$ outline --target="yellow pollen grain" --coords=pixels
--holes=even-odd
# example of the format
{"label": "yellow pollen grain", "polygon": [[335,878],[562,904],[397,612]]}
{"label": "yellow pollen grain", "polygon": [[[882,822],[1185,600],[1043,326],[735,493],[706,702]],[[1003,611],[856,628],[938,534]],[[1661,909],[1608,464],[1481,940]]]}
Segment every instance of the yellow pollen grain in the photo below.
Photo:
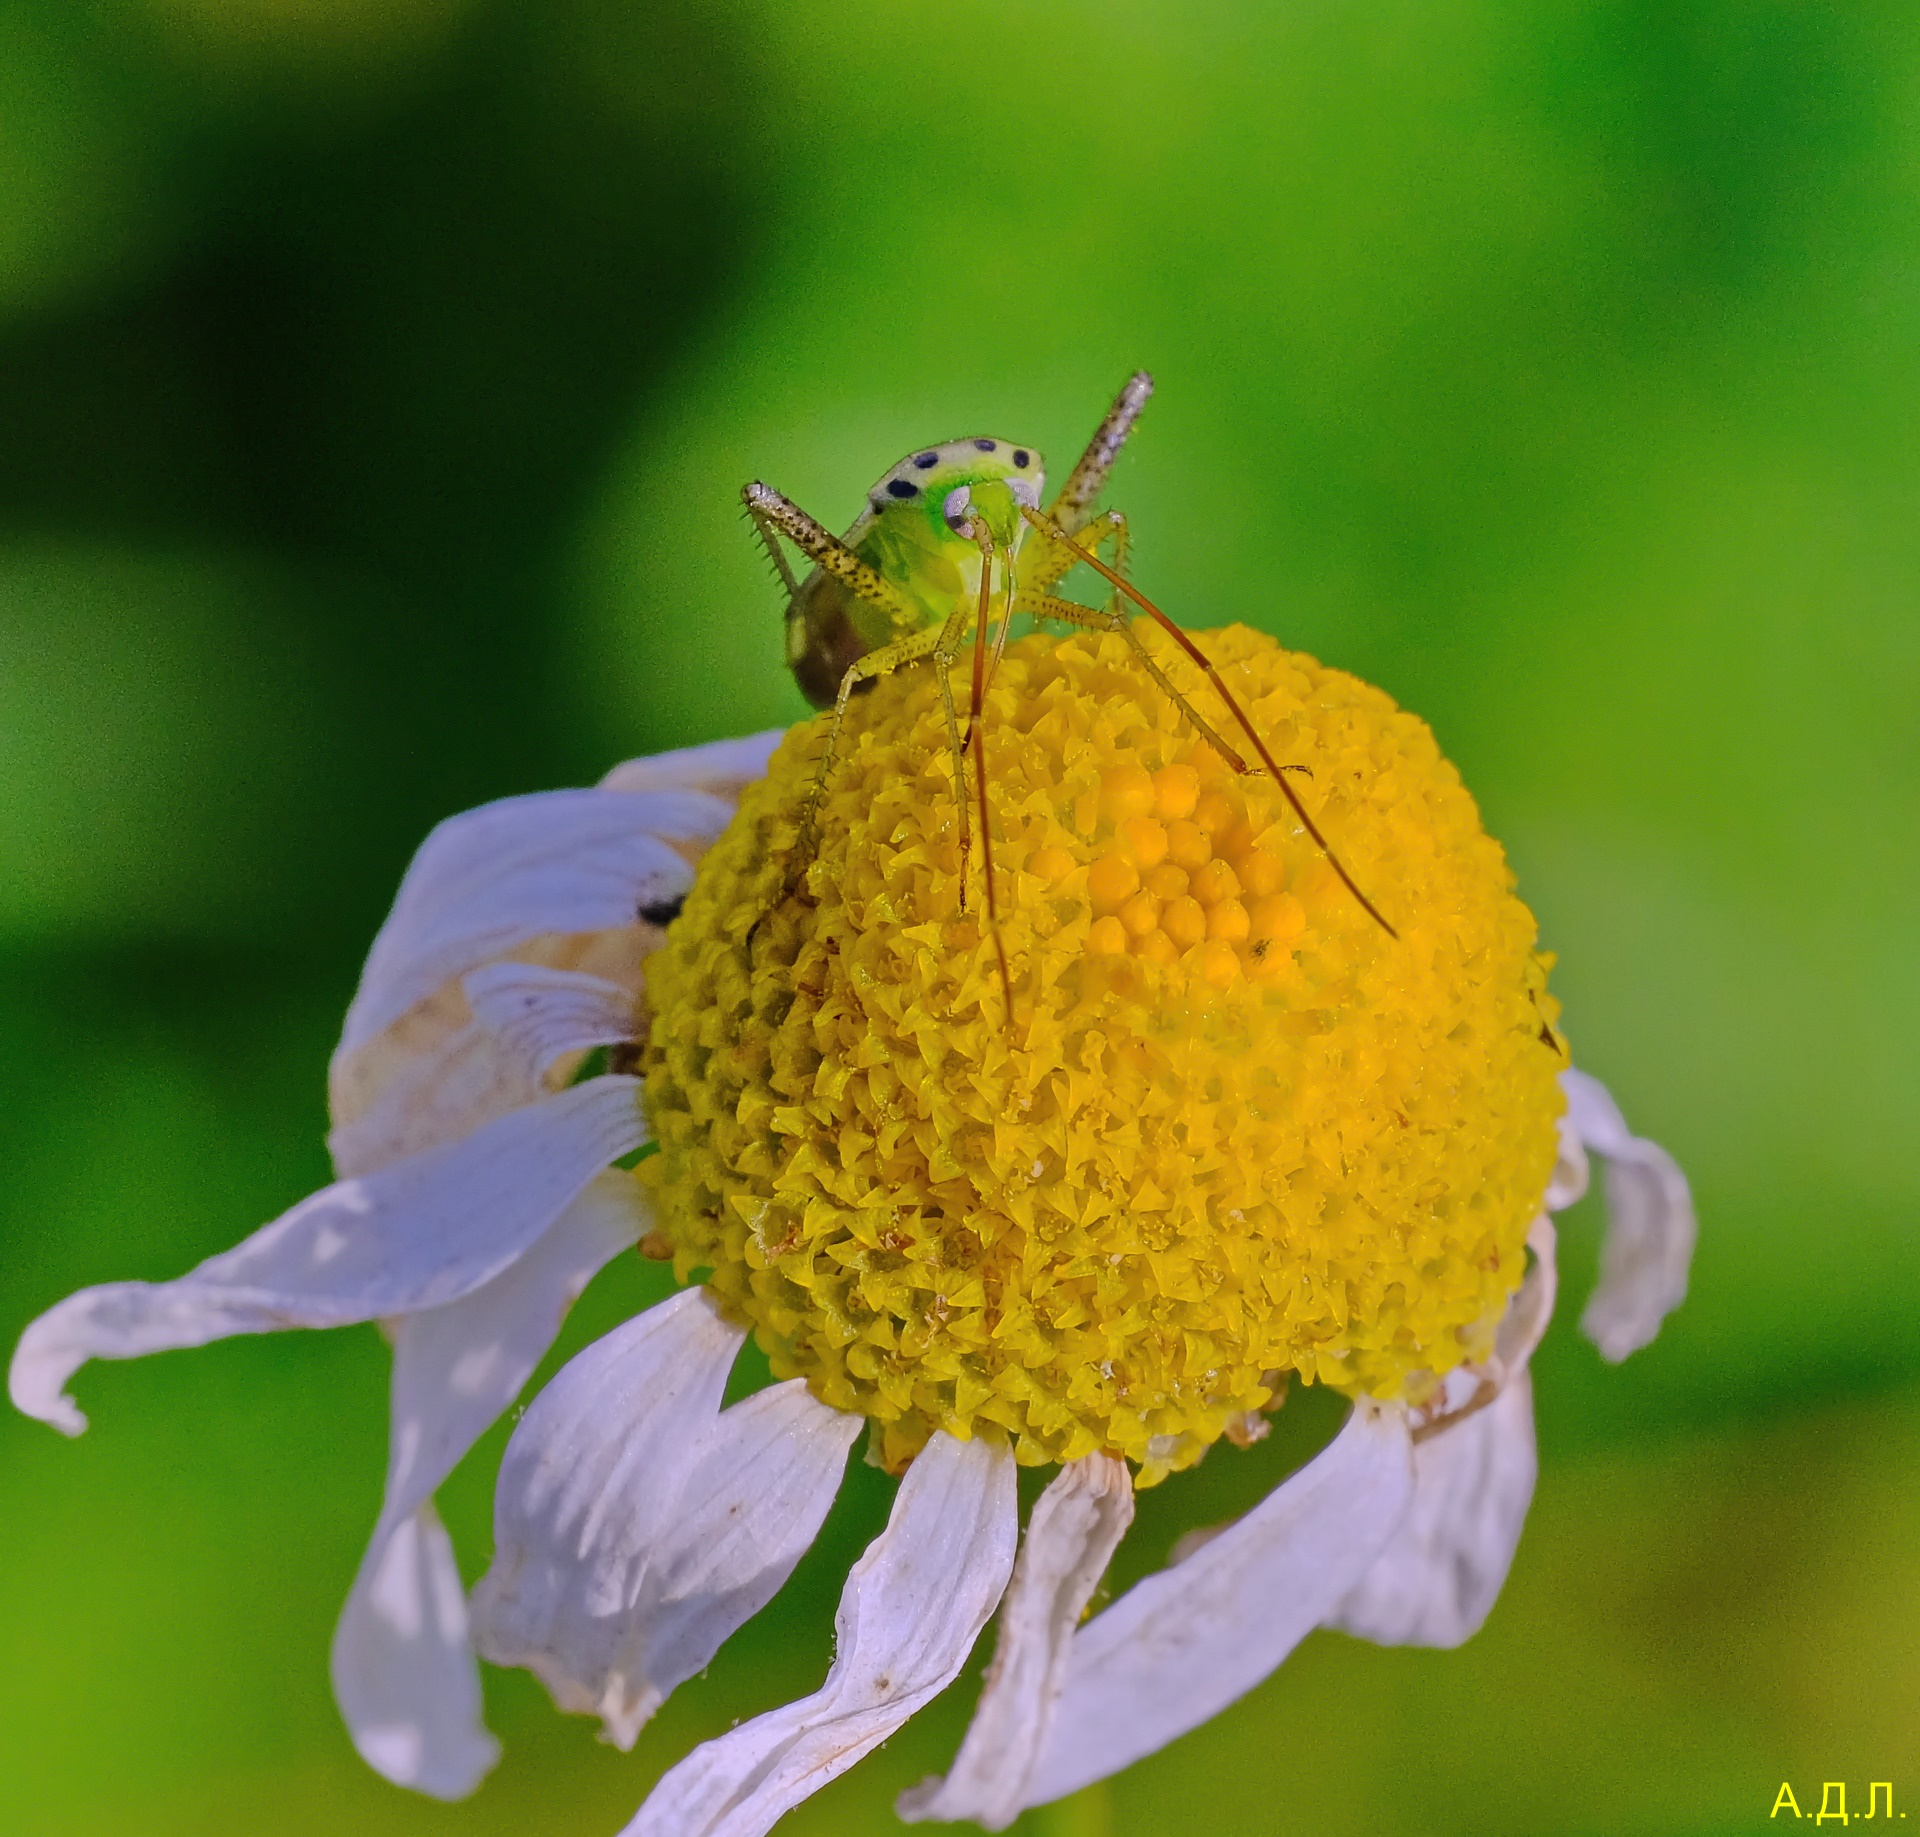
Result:
{"label": "yellow pollen grain", "polygon": [[1235,897],[1240,889],[1238,878],[1228,861],[1215,857],[1197,870],[1192,877],[1191,892],[1202,905],[1210,906],[1220,901]]}
{"label": "yellow pollen grain", "polygon": [[1140,889],[1139,870],[1122,854],[1107,854],[1093,863],[1089,873],[1088,892],[1096,910],[1104,913],[1116,911]]}
{"label": "yellow pollen grain", "polygon": [[1154,775],[1155,805],[1158,815],[1164,820],[1186,819],[1192,815],[1199,795],[1200,775],[1191,764],[1176,762],[1163,768]]}
{"label": "yellow pollen grain", "polygon": [[1183,949],[1199,943],[1206,935],[1206,917],[1204,909],[1197,900],[1189,896],[1183,896],[1168,903],[1162,916],[1162,929],[1175,945]]}
{"label": "yellow pollen grain", "polygon": [[1149,893],[1142,892],[1136,894],[1123,905],[1118,916],[1123,927],[1134,937],[1143,937],[1155,929],[1159,922],[1159,903]]}
{"label": "yellow pollen grain", "polygon": [[1120,835],[1128,855],[1144,875],[1165,861],[1168,847],[1167,833],[1163,825],[1149,817],[1140,816],[1127,819],[1120,825]]}
{"label": "yellow pollen grain", "polygon": [[1190,873],[1196,870],[1208,860],[1212,852],[1211,843],[1205,832],[1195,822],[1177,819],[1168,825],[1169,859],[1173,864]]}
{"label": "yellow pollen grain", "polygon": [[[934,1432],[1005,1437],[1026,1464],[1110,1451],[1137,1464],[1140,1485],[1192,1463],[1293,1377],[1361,1396],[1423,1400],[1458,1363],[1489,1356],[1555,1156],[1561,1056],[1540,1037],[1559,1012],[1503,857],[1425,725],[1365,684],[1237,626],[1199,640],[1397,939],[1373,922],[1335,875],[1271,778],[1234,776],[1113,633],[1010,644],[986,692],[987,797],[1012,1015],[950,780],[944,709],[931,665],[898,671],[855,702],[819,804],[817,853],[796,856],[824,736],[818,721],[795,729],[703,861],[681,915],[649,961],[645,1102],[658,1153],[636,1167],[683,1280],[701,1269],[722,1312],[751,1329],[779,1378],[801,1377],[826,1404],[871,1418],[875,1458],[897,1472]],[[1206,678],[1153,626],[1139,636],[1196,707],[1214,710]],[[1132,855],[1144,821],[1164,830],[1166,855],[1145,869]]]}

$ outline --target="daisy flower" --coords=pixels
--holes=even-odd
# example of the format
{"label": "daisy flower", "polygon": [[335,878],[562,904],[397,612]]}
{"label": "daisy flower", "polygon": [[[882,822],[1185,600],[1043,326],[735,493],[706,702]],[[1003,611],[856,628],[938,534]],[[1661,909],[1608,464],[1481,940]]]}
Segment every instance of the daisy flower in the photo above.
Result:
{"label": "daisy flower", "polygon": [[[537,1672],[562,1708],[595,1714],[620,1746],[784,1583],[832,1504],[853,1441],[901,1480],[888,1523],[849,1574],[822,1688],[699,1747],[665,1774],[628,1828],[631,1837],[751,1837],[870,1750],[955,1677],[997,1607],[997,1649],[970,1727],[950,1771],[902,1796],[903,1818],[1007,1822],[1149,1754],[1253,1687],[1318,1624],[1386,1643],[1458,1644],[1483,1622],[1508,1569],[1536,1477],[1528,1361],[1555,1302],[1553,1212],[1581,1194],[1589,1149],[1606,1158],[1609,1225],[1586,1329],[1610,1359],[1644,1345],[1683,1293],[1694,1225],[1684,1178],[1567,1059],[1530,914],[1429,730],[1374,689],[1235,627],[1208,648],[1347,868],[1395,923],[1390,935],[1358,903],[1269,779],[1234,777],[1110,635],[1012,645],[992,675],[983,730],[997,922],[986,920],[982,849],[963,849],[942,708],[930,671],[901,672],[856,702],[809,841],[799,832],[820,749],[818,727],[623,766],[596,790],[509,800],[447,823],[425,845],[375,946],[333,1070],[337,1184],[177,1283],[86,1290],[29,1327],[13,1366],[15,1402],[71,1431],[82,1421],[61,1387],[79,1363],[272,1327],[383,1318],[396,1348],[387,1502],[334,1642],[335,1687],[362,1754],[389,1776],[443,1795],[469,1790],[490,1762],[471,1651]],[[1139,1489],[1263,1434],[1290,1381],[1331,1385],[1353,1401],[1341,1434],[1243,1519],[1184,1537],[1170,1566],[1085,1618]],[[492,1565],[466,1604],[431,1491],[527,1379],[571,1297],[607,1258],[633,1242],[701,1280],[571,1360],[526,1411],[501,1463]],[[729,1369],[751,1331],[778,1381],[722,1409]],[[1057,1466],[1020,1533],[1015,1469]],[[611,1069],[574,1081],[593,1046]]]}

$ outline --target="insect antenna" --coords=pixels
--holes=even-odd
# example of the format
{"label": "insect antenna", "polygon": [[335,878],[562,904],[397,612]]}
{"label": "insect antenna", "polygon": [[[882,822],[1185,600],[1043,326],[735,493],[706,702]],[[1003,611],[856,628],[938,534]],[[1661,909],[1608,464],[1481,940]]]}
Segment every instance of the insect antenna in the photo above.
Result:
{"label": "insect antenna", "polygon": [[1312,818],[1211,661],[1183,629],[1103,561],[1041,515],[1022,504],[1020,513],[1030,525],[1063,544],[1071,553],[1101,574],[1114,588],[1153,618],[1205,672],[1290,804],[1293,811],[1345,886],[1365,911],[1391,937],[1398,939],[1398,932],[1356,883]]}

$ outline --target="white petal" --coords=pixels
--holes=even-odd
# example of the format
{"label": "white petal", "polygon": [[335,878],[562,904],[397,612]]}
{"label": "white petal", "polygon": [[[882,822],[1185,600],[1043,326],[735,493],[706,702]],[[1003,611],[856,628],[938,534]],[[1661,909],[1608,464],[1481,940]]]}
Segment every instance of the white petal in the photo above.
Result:
{"label": "white petal", "polygon": [[462,1589],[450,1542],[430,1502],[421,1504],[381,1534],[357,1578],[333,1646],[334,1686],[356,1747],[368,1764],[390,1780],[450,1800],[468,1795],[498,1758],[499,1746],[483,1726],[479,1676],[470,1650]]}
{"label": "white petal", "polygon": [[545,1102],[503,1117],[464,1140],[324,1189],[238,1245],[171,1283],[113,1283],[70,1296],[27,1327],[11,1361],[10,1390],[17,1408],[76,1435],[86,1421],[62,1386],[89,1357],[126,1358],[243,1333],[299,1326],[326,1327],[445,1305],[487,1283],[524,1252],[608,1163],[644,1140],[636,1079],[607,1077],[585,1082]]}
{"label": "white petal", "polygon": [[[588,1512],[601,1534],[584,1550],[566,1522],[519,1524],[474,1598],[482,1648],[493,1661],[532,1668],[564,1708],[599,1714],[613,1743],[627,1749],[673,1688],[705,1668],[726,1638],[771,1599],[814,1539],[838,1490],[847,1454],[863,1420],[821,1404],[796,1380],[769,1388],[716,1415],[711,1394],[685,1400],[673,1437],[647,1466],[609,1471],[607,1489]],[[556,1551],[529,1548],[558,1534]]]}
{"label": "white petal", "polygon": [[1489,1404],[1414,1443],[1412,1505],[1389,1543],[1327,1624],[1382,1645],[1457,1646],[1481,1627],[1508,1573],[1532,1495],[1537,1468],[1529,1373],[1523,1369],[1512,1375]]}
{"label": "white petal", "polygon": [[1572,1116],[1568,1114],[1560,1117],[1558,1124],[1558,1151],[1555,1166],[1542,1202],[1543,1208],[1550,1213],[1566,1209],[1583,1197],[1589,1185],[1590,1173],[1587,1155]]}
{"label": "white petal", "polygon": [[430,834],[407,871],[391,913],[376,938],[344,1026],[339,1055],[350,1055],[452,979],[541,935],[595,932],[632,924],[637,908],[679,899],[692,882],[688,855],[673,844],[707,844],[731,819],[732,804],[703,791],[666,789],[628,795],[595,789],[558,791],[502,800],[445,820]]}
{"label": "white petal", "polygon": [[475,1644],[491,1661],[533,1669],[564,1709],[599,1714],[621,1660],[628,1614],[699,1457],[744,1333],[721,1317],[704,1290],[692,1288],[626,1322],[573,1359],[538,1396],[508,1443],[496,1488],[494,1562],[473,1593]]}
{"label": "white petal", "polygon": [[1208,1719],[1264,1679],[1351,1590],[1397,1525],[1407,1506],[1412,1478],[1407,1424],[1401,1411],[1360,1405],[1334,1443],[1254,1509],[1175,1566],[1145,1579],[1080,1630],[1072,1642],[1066,1685],[1026,1798],[1043,1804],[1117,1771]]}
{"label": "white petal", "polygon": [[1617,1105],[1600,1081],[1570,1068],[1560,1075],[1572,1120],[1586,1147],[1606,1157],[1605,1188],[1608,1222],[1602,1246],[1599,1281],[1581,1321],[1582,1329],[1608,1359],[1616,1363],[1653,1340],[1665,1316],[1683,1300],[1697,1231],[1691,1196],[1685,1177],[1672,1157],[1655,1143],[1631,1134]]}
{"label": "white petal", "polygon": [[996,1649],[980,1700],[954,1765],[944,1780],[929,1780],[901,1795],[896,1810],[904,1822],[971,1820],[989,1830],[1005,1829],[1027,1804],[1026,1788],[1047,1736],[1079,1619],[1133,1516],[1133,1488],[1125,1462],[1098,1453],[1065,1466],[1035,1504],[1010,1586],[1001,1605]]}
{"label": "white petal", "polygon": [[[449,1799],[470,1793],[498,1754],[482,1725],[477,1667],[467,1638],[464,1593],[445,1535],[432,1520],[429,1496],[520,1390],[550,1346],[572,1302],[607,1260],[636,1241],[642,1222],[636,1187],[626,1174],[603,1173],[517,1262],[463,1300],[395,1321],[389,1465],[382,1513],[333,1638],[332,1669],[336,1699],[362,1757],[394,1782]],[[430,1621],[405,1607],[409,1599],[451,1592],[454,1608]],[[400,1581],[439,1562],[439,1572],[414,1584]],[[449,1620],[458,1620],[458,1640],[439,1636]]]}
{"label": "white petal", "polygon": [[773,1597],[814,1540],[842,1482],[847,1455],[864,1419],[821,1404],[798,1379],[759,1392],[722,1413],[702,1441],[699,1462],[685,1482],[628,1616],[616,1663],[599,1678],[599,1706],[609,1738],[625,1749],[672,1690],[707,1667],[723,1642]]}
{"label": "white petal", "polygon": [[665,789],[696,789],[736,802],[744,786],[766,775],[769,758],[789,730],[777,729],[746,737],[715,742],[622,763],[601,780],[601,789],[629,793]]}
{"label": "white petal", "polygon": [[507,1056],[518,1061],[533,1081],[540,1081],[564,1055],[630,1039],[635,1025],[635,1001],[627,991],[600,977],[538,965],[502,961],[471,971],[461,984],[476,1019]]}
{"label": "white petal", "polygon": [[868,1753],[953,1680],[1007,1584],[1018,1530],[1014,1463],[1007,1447],[979,1438],[963,1443],[937,1432],[902,1481],[888,1525],[851,1570],[836,1621],[836,1654],[826,1682],[816,1694],[763,1715],[696,1749],[662,1778],[623,1837],[762,1837],[783,1814]]}

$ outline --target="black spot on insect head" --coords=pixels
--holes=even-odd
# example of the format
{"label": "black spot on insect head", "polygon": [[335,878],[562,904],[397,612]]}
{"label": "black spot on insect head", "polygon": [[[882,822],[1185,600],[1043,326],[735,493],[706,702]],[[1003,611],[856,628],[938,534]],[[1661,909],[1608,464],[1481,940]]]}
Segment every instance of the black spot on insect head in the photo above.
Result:
{"label": "black spot on insect head", "polygon": [[974,441],[975,448],[983,452],[991,452],[996,450],[998,444],[995,440],[987,438],[979,438]]}
{"label": "black spot on insect head", "polygon": [[684,896],[677,896],[666,900],[642,904],[638,908],[638,916],[649,925],[665,927],[680,915],[684,901]]}
{"label": "black spot on insect head", "polygon": [[916,468],[923,470],[932,469],[938,462],[938,452],[927,452],[917,456],[913,462]]}
{"label": "black spot on insect head", "polygon": [[1013,455],[1013,462],[1017,468],[1025,468],[1031,463],[1031,455],[1026,449],[1017,449]]}
{"label": "black spot on insect head", "polygon": [[910,481],[902,478],[894,478],[887,483],[887,492],[896,499],[909,499],[918,495],[918,487]]}

